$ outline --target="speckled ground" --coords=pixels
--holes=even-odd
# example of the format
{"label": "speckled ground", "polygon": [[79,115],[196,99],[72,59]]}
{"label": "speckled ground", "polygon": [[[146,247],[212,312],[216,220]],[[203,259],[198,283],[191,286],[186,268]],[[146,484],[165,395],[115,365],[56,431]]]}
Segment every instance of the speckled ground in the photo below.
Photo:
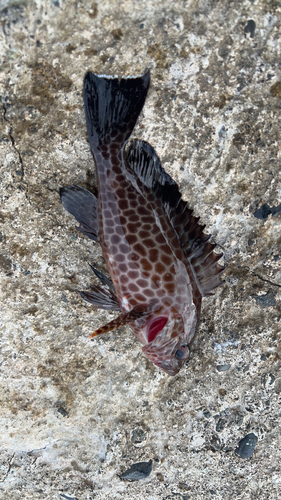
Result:
{"label": "speckled ground", "polygon": [[[281,90],[280,43],[281,0],[195,0],[191,1],[169,0],[43,1],[31,2],[0,0],[0,88],[1,102],[0,169],[1,378],[0,391],[1,499],[136,500],[280,499],[281,495],[280,437],[281,387],[280,295],[281,287],[281,239],[280,132]],[[226,284],[212,298],[204,299],[201,325],[190,362],[174,379],[164,374],[147,361],[128,327],[90,342],[88,337],[94,329],[113,318],[115,314],[97,310],[81,300],[77,292],[95,281],[88,262],[106,273],[100,247],[76,232],[74,220],[62,209],[58,194],[59,186],[74,183],[95,190],[95,173],[87,139],[82,97],[82,83],[85,72],[90,69],[101,74],[139,74],[151,68],[152,86],[134,135],[154,145],[165,169],[178,181],[181,191],[223,251],[227,265]],[[136,463],[153,461],[150,476],[132,483],[120,475]],[[240,440],[251,433],[258,439],[251,458],[243,458],[235,452]]]}

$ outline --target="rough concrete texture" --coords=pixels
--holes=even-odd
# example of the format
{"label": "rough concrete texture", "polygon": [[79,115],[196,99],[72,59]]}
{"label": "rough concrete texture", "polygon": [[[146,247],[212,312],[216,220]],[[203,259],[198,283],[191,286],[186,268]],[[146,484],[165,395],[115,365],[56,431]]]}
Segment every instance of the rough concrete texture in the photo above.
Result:
{"label": "rough concrete texture", "polygon": [[[280,332],[281,243],[280,130],[281,93],[280,0],[152,0],[62,1],[42,0],[0,1],[1,176],[1,368],[0,405],[1,476],[0,497],[6,499],[145,499],[160,500],[279,499],[281,495],[280,436],[281,351]],[[176,179],[184,196],[223,251],[227,266],[225,286],[203,302],[201,323],[191,360],[174,379],[162,373],[141,354],[141,347],[128,327],[89,342],[92,331],[114,317],[114,313],[97,310],[81,300],[76,290],[87,289],[95,280],[88,263],[106,272],[100,248],[75,230],[75,221],[61,208],[58,187],[73,183],[95,190],[95,171],[87,139],[82,97],[83,76],[90,69],[100,74],[135,75],[150,69],[153,83],[134,135],[154,145],[167,171]],[[239,455],[249,434],[253,449]]]}

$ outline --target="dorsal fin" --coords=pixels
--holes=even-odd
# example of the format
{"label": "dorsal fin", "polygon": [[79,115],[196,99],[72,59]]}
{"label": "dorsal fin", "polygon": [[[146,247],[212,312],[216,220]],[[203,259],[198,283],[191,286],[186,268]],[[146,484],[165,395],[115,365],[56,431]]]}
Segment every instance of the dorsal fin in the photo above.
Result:
{"label": "dorsal fin", "polygon": [[208,242],[210,236],[203,233],[204,226],[198,224],[199,218],[193,216],[186,202],[182,200],[177,184],[164,170],[156,153],[152,146],[144,141],[135,140],[130,143],[127,157],[129,165],[139,179],[147,188],[151,189],[156,196],[161,199],[165,211],[178,237],[181,246],[188,260],[202,296],[210,295],[214,289],[223,284],[219,277],[225,268],[216,263],[223,254],[216,254],[213,250],[216,246]]}
{"label": "dorsal fin", "polygon": [[177,186],[176,185],[175,181],[165,172],[155,151],[151,145],[147,142],[136,139],[130,142],[129,146],[127,159],[131,168],[146,187],[152,188],[159,184],[163,187],[165,184]]}

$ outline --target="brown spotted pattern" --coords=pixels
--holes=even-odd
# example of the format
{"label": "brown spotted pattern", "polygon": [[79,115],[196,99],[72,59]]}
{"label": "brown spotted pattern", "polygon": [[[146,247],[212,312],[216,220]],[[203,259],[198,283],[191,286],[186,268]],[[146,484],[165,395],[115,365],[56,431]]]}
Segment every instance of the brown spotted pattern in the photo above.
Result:
{"label": "brown spotted pattern", "polygon": [[[128,322],[143,345],[143,351],[155,364],[171,375],[175,375],[189,356],[189,348],[194,339],[199,318],[202,297],[221,284],[218,276],[222,268],[215,263],[218,259],[213,252],[213,245],[206,243],[208,238],[202,233],[203,229],[182,200],[175,183],[163,170],[155,152],[151,146],[140,141],[136,143],[128,163],[124,148],[144,103],[149,85],[149,72],[144,77],[121,79],[102,77],[87,72],[84,83],[84,98],[89,139],[96,166],[98,185],[98,223],[90,223],[90,218],[85,217],[80,198],[84,196],[78,188],[74,199],[69,201],[68,192],[64,191],[65,204],[72,210],[78,220],[84,223],[83,232],[90,231],[94,240],[98,229],[98,236],[117,297],[116,302],[107,295],[106,309],[110,302],[120,304],[122,315],[95,332],[93,336],[116,328]],[[93,303],[102,303],[102,295],[97,299],[100,290],[95,286]]]}
{"label": "brown spotted pattern", "polygon": [[[157,337],[158,345],[161,335],[165,334],[162,340],[162,350],[157,349],[161,359],[157,359],[157,353],[144,349],[145,354],[157,365],[164,364],[166,372],[173,373],[179,369],[183,362],[175,357],[174,352],[183,345],[190,344],[194,336],[200,310],[201,296],[192,275],[188,270],[186,259],[176,234],[163,209],[161,202],[146,188],[141,189],[128,173],[130,169],[125,160],[123,147],[119,152],[115,141],[107,147],[95,152],[95,159],[98,175],[98,189],[99,239],[121,308],[125,313],[141,304],[149,306],[150,314],[130,323],[142,344],[147,344],[147,326],[152,317],[167,315],[173,328],[168,325]],[[175,318],[182,318],[180,325],[174,326]]]}

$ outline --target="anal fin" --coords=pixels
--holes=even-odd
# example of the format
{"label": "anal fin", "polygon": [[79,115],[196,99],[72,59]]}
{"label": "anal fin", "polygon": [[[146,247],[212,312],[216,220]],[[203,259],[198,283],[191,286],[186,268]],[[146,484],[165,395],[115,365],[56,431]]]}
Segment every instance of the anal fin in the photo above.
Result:
{"label": "anal fin", "polygon": [[120,311],[121,309],[118,298],[117,297],[113,285],[107,277],[102,273],[90,265],[95,274],[105,286],[95,285],[91,286],[91,291],[83,291],[79,292],[81,297],[88,302],[92,304],[101,309],[110,310],[116,310]]}

